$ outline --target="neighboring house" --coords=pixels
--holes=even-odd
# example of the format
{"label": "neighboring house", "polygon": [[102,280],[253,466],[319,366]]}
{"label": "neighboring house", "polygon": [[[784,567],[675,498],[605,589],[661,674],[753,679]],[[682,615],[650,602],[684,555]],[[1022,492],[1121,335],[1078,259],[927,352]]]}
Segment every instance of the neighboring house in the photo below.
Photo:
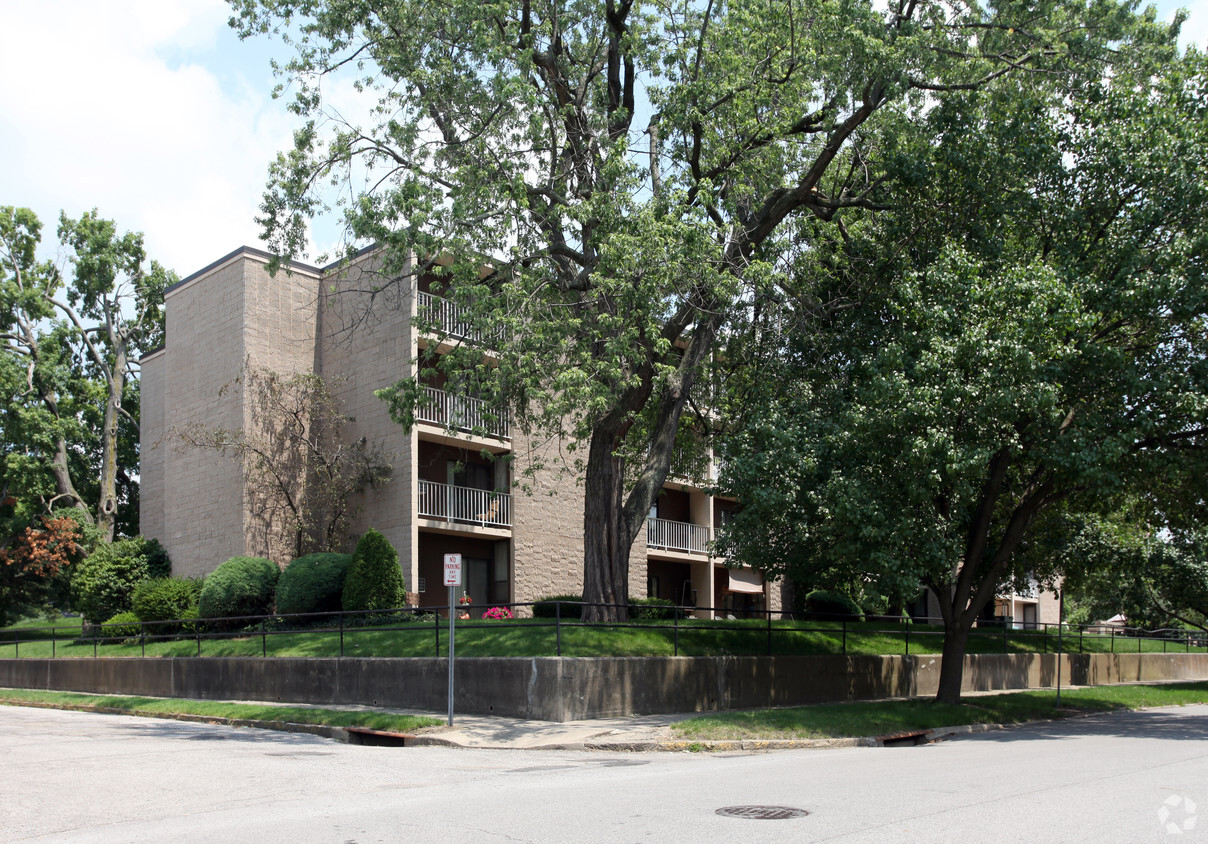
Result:
{"label": "neighboring house", "polygon": [[[456,307],[431,293],[431,276],[387,287],[371,251],[350,263],[318,268],[292,263],[270,277],[267,253],[244,247],[229,254],[165,291],[166,345],[143,357],[141,387],[141,530],[167,547],[176,575],[204,575],[232,555],[261,554],[273,546],[271,530],[250,511],[240,465],[216,452],[175,442],[170,433],[191,423],[243,431],[250,417],[237,390],[223,390],[246,365],[281,373],[311,372],[322,375],[351,418],[348,436],[382,442],[392,456],[393,478],[381,489],[365,493],[353,531],[378,528],[398,550],[408,590],[422,607],[445,604],[441,562],[445,553],[463,554],[466,589],[477,606],[577,593],[582,589],[583,488],[560,457],[559,443],[536,441],[503,422],[488,427],[486,436],[471,436],[466,429],[483,427],[476,399],[448,394],[437,381],[423,384],[430,400],[410,436],[392,421],[374,391],[416,375],[415,359],[420,348],[475,341],[462,335]],[[710,552],[714,529],[736,505],[706,492],[710,466],[687,477],[673,473],[630,554],[630,595],[668,598],[686,607],[723,608],[729,614],[781,607],[781,588],[747,569],[730,569]],[[440,319],[440,334],[421,335],[412,320],[420,308]],[[538,457],[545,467],[525,480],[526,492],[516,490],[517,468]],[[372,294],[371,318],[349,328]]]}

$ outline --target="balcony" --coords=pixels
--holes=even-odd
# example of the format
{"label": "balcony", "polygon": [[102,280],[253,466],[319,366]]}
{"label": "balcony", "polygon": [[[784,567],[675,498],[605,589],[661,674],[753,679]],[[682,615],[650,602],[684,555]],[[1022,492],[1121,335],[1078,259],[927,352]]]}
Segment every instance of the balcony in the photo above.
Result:
{"label": "balcony", "polygon": [[478,431],[505,440],[510,439],[510,426],[507,416],[494,418],[488,413],[486,403],[481,400],[452,394],[436,388],[423,387],[421,401],[416,411],[416,417],[419,421],[439,425],[447,429],[468,432]]}
{"label": "balcony", "polygon": [[650,517],[647,521],[647,545],[649,549],[661,550],[692,554],[709,554],[710,530],[705,526]]}
{"label": "balcony", "polygon": [[512,495],[505,493],[432,482],[420,479],[418,483],[418,494],[419,500],[418,513],[421,518],[482,527],[507,528],[512,525]]}
{"label": "balcony", "polygon": [[462,309],[448,299],[420,291],[417,295],[417,317],[437,334],[449,339],[480,343],[482,338],[479,332],[475,331],[464,321]]}

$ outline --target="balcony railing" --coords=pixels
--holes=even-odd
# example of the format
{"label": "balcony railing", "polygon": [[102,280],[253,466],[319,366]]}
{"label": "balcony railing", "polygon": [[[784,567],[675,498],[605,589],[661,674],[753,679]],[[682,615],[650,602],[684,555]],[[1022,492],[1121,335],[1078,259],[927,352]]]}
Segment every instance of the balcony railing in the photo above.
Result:
{"label": "balcony railing", "polygon": [[481,335],[464,320],[462,309],[450,300],[421,291],[417,295],[417,312],[419,319],[426,324],[434,327],[437,333],[453,339],[459,339],[477,343],[481,343]]}
{"label": "balcony railing", "polygon": [[652,518],[647,520],[647,548],[689,553],[707,554],[709,550],[710,531],[708,527],[699,525],[656,518]]}
{"label": "balcony railing", "polygon": [[417,417],[420,421],[441,425],[452,430],[469,431],[484,431],[486,434],[504,439],[510,439],[510,426],[507,416],[492,418],[488,415],[486,403],[478,399],[460,396],[436,388],[424,387],[422,391],[423,397],[417,411]]}
{"label": "balcony railing", "polygon": [[419,515],[423,518],[488,527],[510,527],[512,523],[512,498],[510,494],[419,480]]}

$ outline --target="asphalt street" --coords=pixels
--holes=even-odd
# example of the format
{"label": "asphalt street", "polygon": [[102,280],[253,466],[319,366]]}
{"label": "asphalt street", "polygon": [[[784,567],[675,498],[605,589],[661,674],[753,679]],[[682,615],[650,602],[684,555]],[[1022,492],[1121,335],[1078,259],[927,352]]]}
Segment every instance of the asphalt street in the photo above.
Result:
{"label": "asphalt street", "polygon": [[[984,733],[921,747],[775,751],[760,753],[634,753],[365,747],[303,735],[137,718],[14,707],[0,707],[0,841],[133,842],[237,842],[550,841],[617,842],[735,840],[869,842],[1208,841],[1208,706],[1198,706],[1109,715]],[[776,805],[808,811],[802,818],[762,819],[718,815],[719,808]]]}

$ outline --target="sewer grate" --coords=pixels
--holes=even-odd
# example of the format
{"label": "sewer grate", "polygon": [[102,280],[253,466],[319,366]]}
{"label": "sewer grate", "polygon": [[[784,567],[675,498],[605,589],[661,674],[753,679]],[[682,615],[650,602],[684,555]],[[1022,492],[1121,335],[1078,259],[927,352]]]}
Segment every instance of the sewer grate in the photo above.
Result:
{"label": "sewer grate", "polygon": [[716,814],[728,817],[747,819],[772,820],[777,820],[799,818],[807,816],[809,812],[803,809],[781,806],[749,805],[747,806],[734,806],[717,809]]}

